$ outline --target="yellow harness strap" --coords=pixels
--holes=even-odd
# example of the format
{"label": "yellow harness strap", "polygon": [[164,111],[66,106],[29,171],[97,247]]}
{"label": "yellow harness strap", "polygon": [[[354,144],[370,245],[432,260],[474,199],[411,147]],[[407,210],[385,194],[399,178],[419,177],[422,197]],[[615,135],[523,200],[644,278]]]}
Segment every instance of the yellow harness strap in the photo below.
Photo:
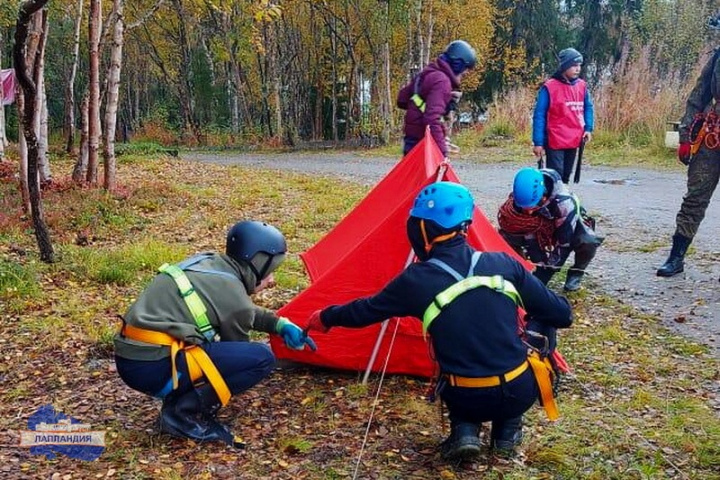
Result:
{"label": "yellow harness strap", "polygon": [[[465,377],[449,374],[445,376],[449,382],[451,386],[470,388],[482,388],[493,387],[501,385],[501,376],[481,377]],[[502,375],[506,383],[512,381],[526,371],[529,362],[525,361],[514,369]]]}
{"label": "yellow harness strap", "polygon": [[173,390],[178,388],[178,379],[176,363],[176,355],[182,349],[186,354],[186,361],[190,377],[193,382],[204,376],[213,387],[219,399],[223,406],[227,404],[231,396],[228,386],[206,352],[197,345],[185,345],[184,342],[162,332],[144,329],[125,324],[122,329],[121,334],[127,338],[141,342],[157,345],[169,346],[171,351]]}
{"label": "yellow harness strap", "polygon": [[542,360],[537,352],[533,352],[527,356],[536,379],[540,392],[540,397],[544,408],[549,419],[553,421],[559,418],[559,412],[554,397],[552,387],[552,368],[548,359]]}

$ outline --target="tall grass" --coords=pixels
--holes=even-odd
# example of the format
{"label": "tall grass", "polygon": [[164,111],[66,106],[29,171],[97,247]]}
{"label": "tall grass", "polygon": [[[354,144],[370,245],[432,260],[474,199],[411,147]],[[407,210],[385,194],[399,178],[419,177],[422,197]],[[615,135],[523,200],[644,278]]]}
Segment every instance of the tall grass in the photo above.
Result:
{"label": "tall grass", "polygon": [[[629,145],[639,147],[663,147],[665,132],[668,128],[667,121],[678,121],[684,111],[685,101],[707,57],[700,58],[694,72],[687,78],[683,78],[678,72],[660,73],[653,63],[648,50],[643,50],[629,60],[615,67],[614,71],[605,74],[596,87],[590,88],[595,108],[595,143],[606,146]],[[495,97],[489,109],[489,121],[484,132],[486,136],[503,135],[523,140],[529,137],[532,126],[532,116],[537,90],[534,86],[520,86]]]}

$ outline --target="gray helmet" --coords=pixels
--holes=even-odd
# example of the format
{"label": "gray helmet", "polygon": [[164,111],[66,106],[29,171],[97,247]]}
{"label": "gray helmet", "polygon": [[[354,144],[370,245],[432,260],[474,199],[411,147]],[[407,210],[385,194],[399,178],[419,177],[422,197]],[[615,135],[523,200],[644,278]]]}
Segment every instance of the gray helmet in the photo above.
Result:
{"label": "gray helmet", "polygon": [[583,63],[583,56],[576,49],[572,48],[567,48],[560,51],[558,55],[559,67],[558,71],[563,72],[574,65]]}
{"label": "gray helmet", "polygon": [[713,15],[708,18],[707,23],[707,27],[712,30],[719,31],[720,31],[720,10]]}
{"label": "gray helmet", "polygon": [[477,59],[475,50],[470,45],[468,42],[461,40],[456,40],[448,44],[443,53],[446,57],[452,68],[455,73],[459,74],[468,69],[471,69],[475,67]]}
{"label": "gray helmet", "polygon": [[235,260],[248,264],[257,277],[257,284],[272,273],[282,261],[287,250],[286,240],[281,232],[276,228],[266,223],[257,221],[241,221],[232,226],[227,233],[226,246],[226,254]]}

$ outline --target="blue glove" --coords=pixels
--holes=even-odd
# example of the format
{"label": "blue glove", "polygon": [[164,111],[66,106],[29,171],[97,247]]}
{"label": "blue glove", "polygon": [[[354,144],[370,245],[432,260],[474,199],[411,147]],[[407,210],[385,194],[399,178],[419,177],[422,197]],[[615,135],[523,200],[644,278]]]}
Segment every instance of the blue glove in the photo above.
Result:
{"label": "blue glove", "polygon": [[298,350],[303,350],[306,344],[313,352],[317,350],[316,345],[312,338],[307,335],[302,329],[287,319],[281,317],[276,324],[276,331],[283,339],[286,346],[291,349]]}

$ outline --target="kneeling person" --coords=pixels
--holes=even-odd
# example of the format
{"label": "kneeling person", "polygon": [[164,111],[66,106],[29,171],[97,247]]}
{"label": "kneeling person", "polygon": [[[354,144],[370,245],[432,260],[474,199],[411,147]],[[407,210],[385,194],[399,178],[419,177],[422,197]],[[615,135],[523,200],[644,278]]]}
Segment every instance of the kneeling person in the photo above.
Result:
{"label": "kneeling person", "polygon": [[273,272],[283,261],[287,250],[284,236],[273,226],[258,221],[241,221],[228,230],[225,254],[207,252],[191,257],[176,265],[163,265],[159,272],[125,314],[121,331],[114,337],[117,371],[125,383],[133,389],[163,400],[159,422],[160,430],[165,433],[198,441],[222,441],[235,446],[241,446],[227,427],[216,420],[218,409],[227,403],[230,396],[247,390],[269,375],[276,362],[269,346],[249,341],[250,330],[280,334],[289,348],[302,349],[307,345],[314,350],[314,342],[289,320],[277,317],[273,311],[253,305],[250,295],[274,284]]}
{"label": "kneeling person", "polygon": [[577,291],[585,272],[603,239],[596,235],[592,219],[587,217],[576,196],[571,193],[556,171],[551,169],[538,169],[526,167],[518,171],[514,179],[513,192],[499,210],[498,214],[499,232],[514,249],[538,265],[535,274],[544,284],[548,283],[556,271],[562,268],[571,252],[575,253],[574,264],[568,270],[564,286],[565,291]]}
{"label": "kneeling person", "polygon": [[441,372],[439,393],[449,410],[452,433],[441,446],[443,458],[452,459],[471,457],[480,452],[479,428],[482,422],[492,422],[491,443],[495,449],[511,450],[520,442],[522,417],[538,398],[539,391],[533,369],[528,365],[528,350],[517,332],[517,302],[521,299],[527,311],[535,321],[550,328],[568,327],[571,323],[571,310],[567,300],[550,291],[517,261],[504,253],[479,253],[469,245],[466,238],[474,207],[473,198],[464,186],[448,182],[436,182],[425,187],[417,197],[407,222],[407,236],[419,261],[411,264],[376,295],[314,312],[309,321],[309,329],[325,331],[335,326],[359,328],[394,317],[411,316],[422,320],[424,330],[429,333]]}

